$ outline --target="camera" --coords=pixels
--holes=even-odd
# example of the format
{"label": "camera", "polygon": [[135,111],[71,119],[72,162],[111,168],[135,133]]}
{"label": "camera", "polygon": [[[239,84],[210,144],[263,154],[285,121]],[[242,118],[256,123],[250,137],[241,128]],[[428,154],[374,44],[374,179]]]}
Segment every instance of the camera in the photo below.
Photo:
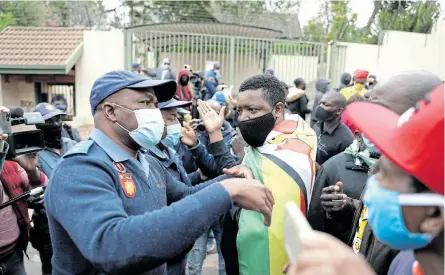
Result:
{"label": "camera", "polygon": [[44,149],[43,131],[37,129],[34,125],[45,123],[45,122],[42,116],[39,112],[24,113],[23,109],[19,108],[9,108],[11,113],[5,114],[0,114],[0,134],[8,134],[7,143],[9,144],[9,148],[6,159],[11,159],[23,154],[33,153]]}

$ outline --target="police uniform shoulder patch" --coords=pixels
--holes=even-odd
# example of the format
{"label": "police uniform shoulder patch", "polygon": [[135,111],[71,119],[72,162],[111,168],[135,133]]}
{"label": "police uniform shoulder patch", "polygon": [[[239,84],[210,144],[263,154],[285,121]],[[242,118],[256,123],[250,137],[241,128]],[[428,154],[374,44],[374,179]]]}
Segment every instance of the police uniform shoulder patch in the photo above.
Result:
{"label": "police uniform shoulder patch", "polygon": [[94,141],[92,140],[87,140],[79,143],[78,143],[74,146],[63,156],[65,158],[74,155],[82,154],[85,155],[87,154],[91,146],[93,145]]}

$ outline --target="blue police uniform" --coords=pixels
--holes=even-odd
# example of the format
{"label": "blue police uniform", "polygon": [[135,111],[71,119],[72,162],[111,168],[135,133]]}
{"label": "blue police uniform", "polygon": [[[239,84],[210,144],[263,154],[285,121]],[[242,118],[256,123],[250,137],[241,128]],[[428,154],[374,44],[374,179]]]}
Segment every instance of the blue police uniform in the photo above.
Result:
{"label": "blue police uniform", "polygon": [[62,143],[61,154],[59,155],[58,153],[54,151],[50,148],[45,148],[44,150],[40,151],[37,153],[39,158],[38,163],[38,168],[49,177],[52,175],[53,170],[56,166],[61,157],[73,147],[77,144],[76,143],[75,141],[68,138],[66,138],[62,137]]}
{"label": "blue police uniform", "polygon": [[174,149],[163,146],[167,149],[167,154],[162,151],[157,145],[149,150],[151,155],[158,159],[161,163],[168,171],[174,178],[181,182],[182,182],[188,186],[192,186],[192,183],[188,176],[187,172],[185,170],[182,162],[178,154]]}
{"label": "blue police uniform", "polygon": [[[153,157],[147,157],[139,153],[136,159],[126,152],[109,137],[98,129],[94,129],[89,140],[79,143],[66,153],[55,169],[45,193],[45,199],[54,253],[53,260],[53,274],[139,274],[162,275],[166,274],[166,261],[178,256],[209,228],[211,224],[232,207],[232,201],[229,194],[217,180],[193,187],[189,187],[178,181]],[[152,87],[166,82],[148,80],[144,77],[123,70],[106,74],[97,80],[93,87],[90,103],[93,112],[98,104],[114,92],[126,87]],[[168,100],[160,94],[155,90],[158,100]],[[111,81],[114,86],[107,85],[107,81]],[[169,202],[174,202],[170,206],[166,207]]]}

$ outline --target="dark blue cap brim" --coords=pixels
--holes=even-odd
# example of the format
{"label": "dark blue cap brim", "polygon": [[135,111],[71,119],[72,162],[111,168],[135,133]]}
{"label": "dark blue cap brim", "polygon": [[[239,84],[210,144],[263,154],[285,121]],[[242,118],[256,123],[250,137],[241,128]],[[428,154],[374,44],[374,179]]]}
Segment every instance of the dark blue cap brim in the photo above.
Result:
{"label": "dark blue cap brim", "polygon": [[143,89],[144,88],[154,88],[155,94],[157,98],[158,102],[165,102],[173,98],[176,92],[176,82],[173,80],[149,80],[149,79],[134,84],[126,87],[127,88]]}
{"label": "dark blue cap brim", "polygon": [[58,115],[64,115],[65,113],[60,110],[56,108],[55,110],[48,113],[43,116],[42,116],[44,120],[50,119]]}
{"label": "dark blue cap brim", "polygon": [[159,109],[167,109],[176,108],[187,107],[192,105],[192,102],[188,101],[174,101],[170,103],[165,102],[158,105]]}

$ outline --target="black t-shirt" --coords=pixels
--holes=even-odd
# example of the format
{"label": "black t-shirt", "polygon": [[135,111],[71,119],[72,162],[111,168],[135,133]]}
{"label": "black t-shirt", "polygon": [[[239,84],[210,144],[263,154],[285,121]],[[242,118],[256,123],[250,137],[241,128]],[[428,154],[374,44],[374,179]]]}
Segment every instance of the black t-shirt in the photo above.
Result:
{"label": "black t-shirt", "polygon": [[354,140],[354,136],[351,131],[346,125],[340,121],[328,129],[323,129],[323,123],[319,122],[314,125],[314,130],[317,136],[318,141],[317,146],[316,162],[321,165],[326,161],[332,157],[344,151]]}

